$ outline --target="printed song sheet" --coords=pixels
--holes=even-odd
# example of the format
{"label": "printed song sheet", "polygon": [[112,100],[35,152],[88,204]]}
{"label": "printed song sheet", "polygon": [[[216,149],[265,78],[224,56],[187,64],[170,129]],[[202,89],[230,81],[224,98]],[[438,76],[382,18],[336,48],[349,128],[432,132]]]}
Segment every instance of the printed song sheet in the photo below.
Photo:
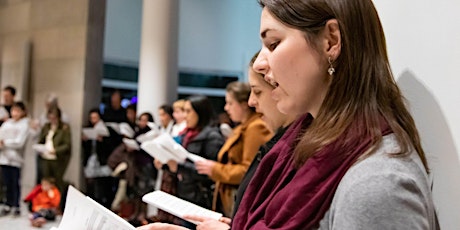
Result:
{"label": "printed song sheet", "polygon": [[69,186],[66,203],[65,211],[59,225],[58,230],[135,230],[135,228],[123,219],[83,194],[73,187]]}
{"label": "printed song sheet", "polygon": [[[142,200],[147,203],[155,206],[171,214],[181,218],[185,215],[196,215],[210,218],[218,220],[222,217],[222,214],[204,208],[189,202],[176,197],[167,193],[160,191],[154,191],[143,196]],[[193,223],[197,224],[196,222],[190,221]]]}

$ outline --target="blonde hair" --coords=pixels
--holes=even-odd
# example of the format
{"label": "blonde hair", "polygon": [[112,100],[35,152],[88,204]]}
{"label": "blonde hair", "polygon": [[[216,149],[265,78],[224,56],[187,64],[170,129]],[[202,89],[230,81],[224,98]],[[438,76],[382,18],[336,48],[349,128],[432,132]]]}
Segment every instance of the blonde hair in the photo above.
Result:
{"label": "blonde hair", "polygon": [[174,110],[175,109],[181,109],[182,111],[184,110],[185,100],[183,99],[178,99],[180,100],[175,101],[172,106]]}

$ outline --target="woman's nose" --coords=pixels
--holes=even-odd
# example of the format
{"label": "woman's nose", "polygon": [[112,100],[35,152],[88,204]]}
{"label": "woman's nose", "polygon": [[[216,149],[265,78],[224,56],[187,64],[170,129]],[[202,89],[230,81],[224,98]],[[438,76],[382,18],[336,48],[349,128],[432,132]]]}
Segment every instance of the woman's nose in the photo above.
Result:
{"label": "woman's nose", "polygon": [[268,71],[268,63],[266,58],[265,57],[264,53],[261,51],[257,57],[253,65],[253,68],[255,72],[265,75]]}

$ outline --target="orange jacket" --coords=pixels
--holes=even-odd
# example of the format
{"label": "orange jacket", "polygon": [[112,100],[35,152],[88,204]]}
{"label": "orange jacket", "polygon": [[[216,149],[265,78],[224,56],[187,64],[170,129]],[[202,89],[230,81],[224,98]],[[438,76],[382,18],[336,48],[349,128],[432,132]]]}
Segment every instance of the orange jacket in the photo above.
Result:
{"label": "orange jacket", "polygon": [[224,215],[230,217],[233,211],[234,197],[236,190],[248,168],[256,155],[260,147],[268,141],[274,135],[267,126],[265,122],[260,118],[260,114],[254,114],[245,122],[234,128],[233,133],[226,141],[218,154],[218,160],[212,170],[211,179],[216,182],[213,200],[213,210],[216,210],[217,206],[217,198],[219,197],[223,207]]}
{"label": "orange jacket", "polygon": [[59,191],[56,187],[53,187],[49,192],[42,190],[32,199],[32,211],[36,212],[40,210],[41,209],[47,209],[58,208],[60,202],[61,196],[60,192]]}

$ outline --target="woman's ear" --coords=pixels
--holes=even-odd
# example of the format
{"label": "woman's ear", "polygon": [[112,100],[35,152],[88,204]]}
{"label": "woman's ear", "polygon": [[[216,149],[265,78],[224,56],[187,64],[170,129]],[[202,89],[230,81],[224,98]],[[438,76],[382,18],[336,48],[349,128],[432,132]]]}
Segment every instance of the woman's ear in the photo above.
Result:
{"label": "woman's ear", "polygon": [[322,33],[323,47],[323,51],[325,52],[326,56],[331,58],[332,60],[336,60],[339,55],[340,55],[341,49],[341,34],[338,22],[336,19],[331,19],[326,22],[326,24]]}

